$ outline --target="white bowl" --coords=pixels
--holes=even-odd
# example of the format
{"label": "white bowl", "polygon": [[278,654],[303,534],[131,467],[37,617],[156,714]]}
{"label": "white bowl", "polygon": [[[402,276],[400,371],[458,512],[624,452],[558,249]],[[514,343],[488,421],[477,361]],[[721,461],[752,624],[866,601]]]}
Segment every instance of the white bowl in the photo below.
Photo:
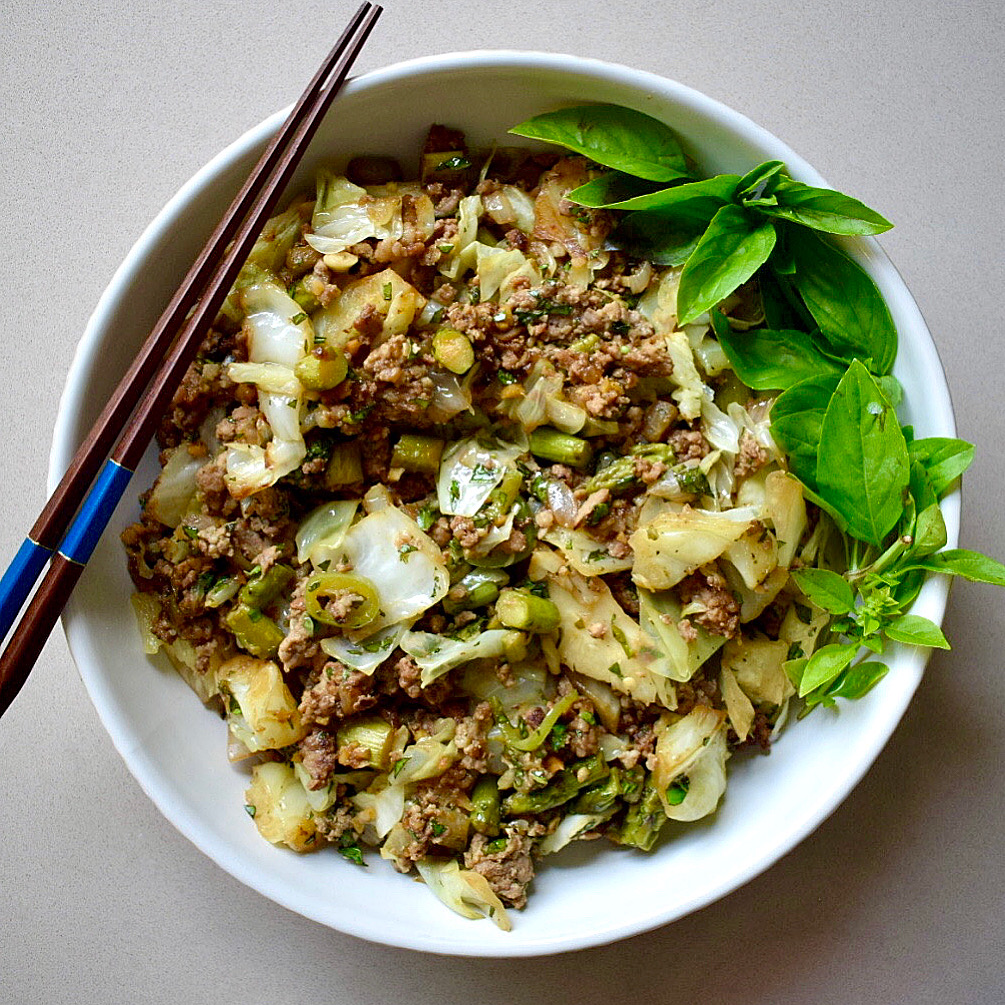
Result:
{"label": "white bowl", "polygon": [[[512,933],[455,916],[420,885],[399,875],[374,855],[370,869],[357,868],[332,852],[301,856],[264,842],[243,809],[246,775],[226,762],[224,723],[205,709],[166,664],[143,656],[128,599],[131,587],[117,533],[137,516],[136,496],[156,475],[155,451],[151,449],[63,616],[70,649],[99,715],[132,773],[167,818],[197,846],[235,877],[286,907],[334,928],[378,942],[440,953],[482,956],[515,956],[543,954],[601,944],[665,924],[721,897],[767,868],[821,823],[862,777],[897,725],[921,677],[926,653],[900,647],[891,654],[891,672],[866,699],[843,705],[838,715],[823,710],[785,730],[769,757],[734,758],[726,798],[713,820],[678,830],[651,855],[594,842],[569,849],[542,866],[526,911],[514,912]],[[734,111],[678,83],[628,68],[563,55],[477,51],[418,59],[368,74],[349,83],[309,151],[293,187],[305,187],[318,163],[362,153],[388,153],[412,165],[426,126],[435,121],[463,128],[475,143],[504,137],[508,127],[536,113],[567,103],[602,101],[632,106],[670,123],[706,172],[745,171],[762,160],[781,158],[802,181],[824,184],[816,172],[778,139]],[[283,115],[277,113],[220,153],[174,197],[135,244],[98,304],[73,360],[55,428],[48,482],[54,485],[115,382]],[[903,418],[922,436],[954,436],[954,420],[946,382],[931,335],[901,279],[874,239],[846,244],[881,287],[900,333],[901,349],[895,371],[908,392]],[[944,611],[948,586],[940,579],[927,582],[913,610],[939,622]],[[958,540],[959,496],[955,493],[944,505],[950,545]]]}

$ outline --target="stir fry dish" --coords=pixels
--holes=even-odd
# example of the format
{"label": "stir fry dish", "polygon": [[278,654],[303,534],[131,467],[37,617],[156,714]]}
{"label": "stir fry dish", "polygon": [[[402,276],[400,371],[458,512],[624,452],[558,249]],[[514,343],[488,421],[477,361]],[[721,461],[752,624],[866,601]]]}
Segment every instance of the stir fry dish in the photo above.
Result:
{"label": "stir fry dish", "polygon": [[939,501],[973,457],[963,440],[918,439],[897,421],[896,330],[876,287],[854,260],[820,234],[877,234],[890,224],[854,199],[794,181],[779,161],[739,174],[702,178],[670,128],[631,109],[592,105],[546,113],[513,129],[533,145],[470,149],[462,132],[436,124],[428,132],[415,181],[391,158],[356,156],[341,173],[328,169],[267,226],[159,429],[161,471],[123,537],[146,653],[162,651],[203,702],[225,718],[229,759],[249,774],[245,809],[264,839],[297,852],[338,853],[359,867],[381,858],[420,877],[454,911],[508,928],[544,858],[576,840],[598,839],[645,851],[686,823],[713,814],[725,794],[729,758],[767,752],[787,719],[867,693],[888,670],[878,656],[888,642],[948,646],[938,627],[908,610],[929,570],[1003,582],[1001,565],[970,552],[948,551]]}

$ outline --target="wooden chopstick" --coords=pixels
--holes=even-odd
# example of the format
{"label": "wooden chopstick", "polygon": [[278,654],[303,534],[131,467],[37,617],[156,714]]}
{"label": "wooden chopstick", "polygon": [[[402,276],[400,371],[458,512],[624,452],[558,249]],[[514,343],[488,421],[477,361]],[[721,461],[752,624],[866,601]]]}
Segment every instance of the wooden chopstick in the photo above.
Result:
{"label": "wooden chopstick", "polygon": [[[149,443],[157,425],[282,192],[292,177],[301,153],[315,133],[383,9],[365,1],[355,15],[249,177],[154,328],[78,452],[0,583],[0,640],[8,631],[32,586],[51,555],[50,566],[0,658],[0,717],[20,690]],[[116,436],[118,441],[110,459],[100,466]],[[119,431],[135,406],[135,412],[119,436]],[[83,496],[97,473],[97,482]],[[69,522],[80,504],[79,516]]]}

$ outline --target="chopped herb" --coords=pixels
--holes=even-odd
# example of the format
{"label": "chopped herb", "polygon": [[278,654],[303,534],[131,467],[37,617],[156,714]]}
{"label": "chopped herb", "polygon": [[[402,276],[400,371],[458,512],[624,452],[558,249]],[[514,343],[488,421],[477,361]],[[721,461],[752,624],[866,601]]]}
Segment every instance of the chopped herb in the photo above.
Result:
{"label": "chopped herb", "polygon": [[681,804],[687,795],[689,788],[689,780],[686,776],[680,778],[668,786],[666,793],[667,801],[672,807]]}
{"label": "chopped herb", "polygon": [[307,313],[301,312],[290,318],[290,323],[294,325],[298,325],[307,320]]}
{"label": "chopped herb", "polygon": [[435,169],[437,171],[457,171],[464,170],[472,166],[471,160],[464,155],[456,154],[440,162]]}
{"label": "chopped herb", "polygon": [[417,517],[417,522],[421,530],[428,531],[436,521],[438,510],[433,504],[425,504],[420,510]]}
{"label": "chopped herb", "polygon": [[459,499],[460,491],[459,484],[456,479],[450,482],[449,489],[449,496],[451,504],[455,505]]}
{"label": "chopped herb", "polygon": [[339,853],[348,860],[359,866],[365,867],[367,864],[364,860],[362,851],[357,844],[343,846],[338,848]]}
{"label": "chopped herb", "polygon": [[182,529],[186,536],[187,536],[191,539],[194,539],[198,537],[199,532],[198,528],[188,525],[183,525]]}
{"label": "chopped herb", "polygon": [[793,607],[797,616],[802,623],[809,625],[812,621],[812,612],[810,608],[798,602],[794,602]]}
{"label": "chopped herb", "polygon": [[384,301],[391,301],[393,289],[392,285],[390,282],[383,284],[382,290]]}
{"label": "chopped herb", "polygon": [[508,838],[504,837],[500,837],[493,840],[486,844],[485,849],[489,854],[496,854],[505,850],[508,844]]}
{"label": "chopped herb", "polygon": [[417,546],[413,544],[408,543],[399,546],[398,551],[399,556],[405,561],[408,555],[418,550]]}
{"label": "chopped herb", "polygon": [[251,818],[255,817],[257,810],[255,805],[249,804],[245,804],[244,808],[246,812]]}
{"label": "chopped herb", "polygon": [[510,372],[509,371],[500,369],[496,374],[496,379],[501,383],[505,385],[510,385],[516,383],[518,380],[517,376]]}
{"label": "chopped herb", "polygon": [[597,721],[595,714],[592,712],[587,710],[580,713],[580,717],[586,722],[591,725],[596,725]]}
{"label": "chopped herb", "polygon": [[557,750],[561,749],[566,744],[568,739],[567,735],[568,729],[567,725],[560,723],[556,723],[552,728],[549,739],[552,749]]}
{"label": "chopped herb", "polygon": [[448,254],[453,251],[454,245],[449,243],[446,243],[438,245],[438,250],[443,254]]}
{"label": "chopped herb", "polygon": [[331,559],[326,559],[320,562],[319,562],[317,567],[324,572],[328,571],[331,563]]}
{"label": "chopped herb", "polygon": [[629,333],[630,327],[625,321],[613,321],[610,326],[610,331],[615,334],[623,335]]}
{"label": "chopped herb", "polygon": [[446,826],[437,821],[432,823],[431,829],[433,837],[441,837],[446,831]]}
{"label": "chopped herb", "polygon": [[349,418],[352,424],[359,424],[366,418],[375,406],[375,403],[370,403],[351,413]]}
{"label": "chopped herb", "polygon": [[803,649],[799,642],[794,642],[789,646],[786,659],[791,660],[802,658],[805,654]]}
{"label": "chopped herb", "polygon": [[621,646],[627,658],[631,658],[635,655],[634,651],[629,644],[627,637],[622,629],[615,622],[616,615],[612,615],[611,620],[611,632],[613,637]]}
{"label": "chopped herb", "polygon": [[392,769],[391,774],[392,779],[397,777],[410,759],[409,757],[402,757],[396,761]]}
{"label": "chopped herb", "polygon": [[590,552],[586,555],[586,562],[593,562],[603,560],[607,555],[606,549],[598,549]]}
{"label": "chopped herb", "polygon": [[610,673],[618,677],[622,677],[622,670],[619,662],[614,662],[608,669]]}

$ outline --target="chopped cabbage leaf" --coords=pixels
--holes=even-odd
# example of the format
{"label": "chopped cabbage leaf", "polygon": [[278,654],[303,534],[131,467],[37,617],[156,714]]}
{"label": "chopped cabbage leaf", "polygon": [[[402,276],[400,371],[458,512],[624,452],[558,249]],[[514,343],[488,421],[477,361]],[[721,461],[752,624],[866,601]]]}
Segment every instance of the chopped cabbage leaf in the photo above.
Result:
{"label": "chopped cabbage leaf", "polygon": [[237,703],[240,712],[228,707],[228,719],[231,732],[252,752],[285,747],[303,738],[308,731],[301,721],[297,703],[286,685],[279,666],[273,662],[239,654],[220,666],[217,677],[222,692],[231,696]]}
{"label": "chopped cabbage leaf", "polygon": [[717,558],[735,541],[745,533],[753,517],[751,510],[739,509],[723,512],[715,512],[694,509],[677,512],[667,511],[656,516],[650,523],[634,532],[628,540],[635,556],[632,575],[637,584],[651,590],[662,590],[673,586],[701,566]]}
{"label": "chopped cabbage leaf", "polygon": [[164,466],[154,485],[148,504],[148,509],[161,523],[173,528],[178,526],[194,500],[197,491],[196,474],[209,458],[193,456],[185,443],[174,450]]}
{"label": "chopped cabbage leaf", "polygon": [[274,844],[282,844],[301,852],[313,850],[318,844],[313,809],[306,790],[297,777],[294,769],[285,763],[273,761],[255,765],[252,771],[252,782],[245,794],[246,803],[252,810],[255,824],[262,837]]}
{"label": "chopped cabbage leaf", "polygon": [[[696,819],[713,811],[725,787],[725,712],[698,705],[684,717],[675,721],[665,712],[654,729],[657,737],[655,751],[656,765],[653,771],[653,781],[657,789],[664,811],[669,818],[681,820]],[[713,739],[716,735],[722,738],[721,756],[718,750],[710,767],[722,760],[722,786],[710,802],[710,797],[715,788],[714,772],[710,771],[703,781],[707,783],[700,791],[692,792],[692,772],[698,773],[698,763],[713,744]],[[685,799],[678,804],[672,806],[667,797],[667,787],[683,776],[687,776],[689,785]],[[684,809],[692,795],[694,800]]]}
{"label": "chopped cabbage leaf", "polygon": [[619,558],[613,557],[604,543],[600,542],[585,530],[564,528],[556,523],[540,534],[540,538],[557,548],[575,571],[585,576],[600,576],[631,569],[633,564],[632,554]]}
{"label": "chopped cabbage leaf", "polygon": [[489,629],[467,640],[459,640],[424,632],[407,632],[400,642],[401,649],[412,657],[421,670],[420,683],[423,688],[459,665],[481,658],[510,656],[518,660],[523,654],[523,636],[520,632],[507,629]]}
{"label": "chopped cabbage leaf", "polygon": [[696,638],[691,641],[685,641],[677,627],[683,616],[681,604],[670,591],[653,592],[639,587],[640,621],[642,626],[656,643],[657,647],[666,657],[667,675],[672,681],[687,682],[697,671],[726,641],[724,636],[711,633],[701,625],[692,623]]}
{"label": "chopped cabbage leaf", "polygon": [[521,446],[473,437],[455,442],[443,452],[437,482],[438,507],[444,515],[474,516],[485,503],[491,493],[501,482],[507,470],[523,452]]}
{"label": "chopped cabbage leaf", "polygon": [[380,599],[380,612],[372,623],[350,636],[357,639],[369,637],[382,628],[414,618],[444,598],[450,586],[449,574],[438,547],[409,516],[395,506],[389,506],[369,514],[352,526],[346,534],[339,551],[351,565],[353,572],[370,580],[377,586]]}
{"label": "chopped cabbage leaf", "polygon": [[315,566],[326,560],[331,561],[343,541],[358,508],[358,502],[353,500],[326,503],[316,508],[301,522],[296,533],[295,540],[297,551],[297,561],[302,564],[309,561]]}
{"label": "chopped cabbage leaf", "polygon": [[548,579],[549,597],[559,610],[561,618],[558,652],[562,662],[576,672],[607,684],[616,691],[648,704],[662,698],[653,675],[669,676],[665,659],[656,649],[652,640],[620,606],[603,580],[585,577],[568,568],[556,552],[539,547],[532,557],[529,574],[535,580]]}
{"label": "chopped cabbage leaf", "polygon": [[323,652],[355,670],[370,676],[393,652],[401,638],[410,626],[410,621],[388,626],[361,640],[355,640],[339,635],[322,639],[320,644]]}
{"label": "chopped cabbage leaf", "polygon": [[484,876],[474,871],[461,869],[457,861],[426,858],[416,862],[416,868],[431,891],[450,909],[468,919],[490,918],[502,931],[511,931],[511,925],[506,910]]}

